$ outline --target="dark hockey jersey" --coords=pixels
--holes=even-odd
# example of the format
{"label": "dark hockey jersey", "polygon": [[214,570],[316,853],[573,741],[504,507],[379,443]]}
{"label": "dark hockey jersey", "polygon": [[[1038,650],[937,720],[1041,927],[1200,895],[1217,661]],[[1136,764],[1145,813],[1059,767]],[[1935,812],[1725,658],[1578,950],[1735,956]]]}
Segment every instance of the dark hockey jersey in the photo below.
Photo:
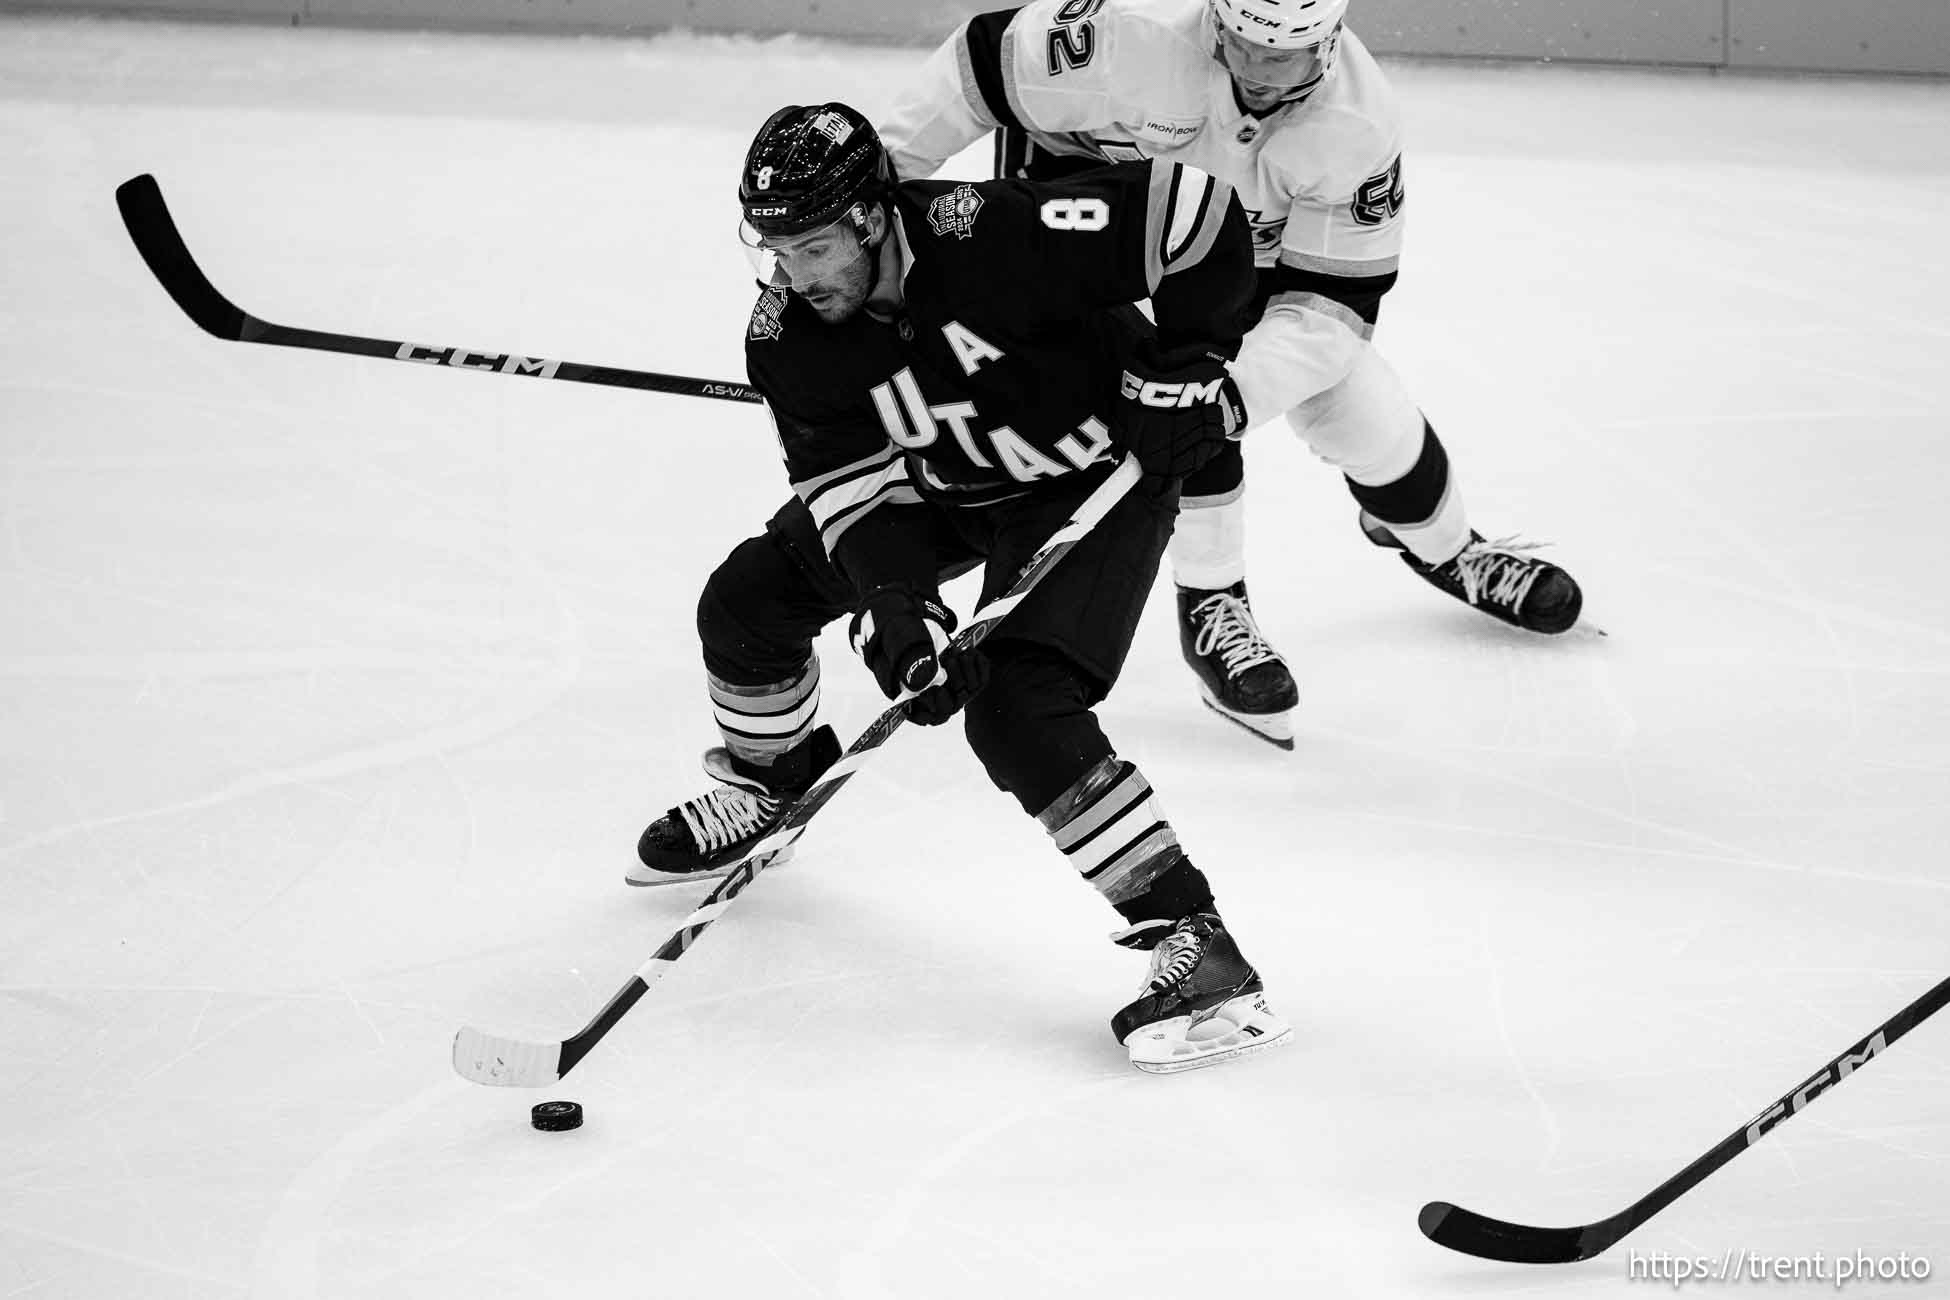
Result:
{"label": "dark hockey jersey", "polygon": [[1396,282],[1405,229],[1402,119],[1388,79],[1353,31],[1342,29],[1333,71],[1306,100],[1269,113],[1243,109],[1214,48],[1209,0],[1033,0],[1021,8],[975,14],[936,50],[878,123],[899,175],[930,177],[951,157],[995,128],[1025,132],[1037,149],[1036,175],[1055,175],[1077,162],[1163,158],[1200,167],[1235,187],[1256,239],[1264,314],[1243,343],[1233,374],[1252,420],[1266,420],[1343,381],[1374,329],[1383,297]]}
{"label": "dark hockey jersey", "polygon": [[1149,298],[1161,343],[1234,353],[1246,325],[1254,277],[1250,230],[1230,189],[1194,167],[1154,160],[1100,169],[1055,183],[913,181],[895,189],[893,233],[903,252],[903,307],[892,321],[861,313],[839,325],[827,325],[796,294],[766,289],[755,308],[746,340],[748,374],[773,415],[790,479],[818,523],[827,553],[858,583],[932,579],[931,526],[918,504],[978,505],[1033,491],[1041,484],[1109,473],[1121,375],[1133,345],[1151,329],[1131,304]]}

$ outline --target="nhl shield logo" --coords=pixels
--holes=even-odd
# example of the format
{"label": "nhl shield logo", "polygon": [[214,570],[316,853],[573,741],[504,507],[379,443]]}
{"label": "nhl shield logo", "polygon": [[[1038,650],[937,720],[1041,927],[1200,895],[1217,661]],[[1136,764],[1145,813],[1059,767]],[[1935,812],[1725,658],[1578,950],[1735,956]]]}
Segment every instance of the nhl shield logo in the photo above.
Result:
{"label": "nhl shield logo", "polygon": [[964,183],[932,201],[926,217],[937,236],[951,235],[965,239],[970,237],[973,224],[983,204],[983,200],[972,185]]}

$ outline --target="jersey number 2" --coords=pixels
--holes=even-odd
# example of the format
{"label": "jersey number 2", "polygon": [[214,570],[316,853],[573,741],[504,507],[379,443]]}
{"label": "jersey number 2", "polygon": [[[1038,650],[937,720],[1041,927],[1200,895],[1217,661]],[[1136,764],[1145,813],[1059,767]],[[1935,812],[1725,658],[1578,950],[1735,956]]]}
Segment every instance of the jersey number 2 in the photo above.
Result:
{"label": "jersey number 2", "polygon": [[1048,73],[1052,78],[1067,70],[1081,68],[1089,63],[1095,52],[1095,29],[1089,18],[1102,7],[1104,0],[1067,0],[1057,11],[1054,23],[1047,35]]}

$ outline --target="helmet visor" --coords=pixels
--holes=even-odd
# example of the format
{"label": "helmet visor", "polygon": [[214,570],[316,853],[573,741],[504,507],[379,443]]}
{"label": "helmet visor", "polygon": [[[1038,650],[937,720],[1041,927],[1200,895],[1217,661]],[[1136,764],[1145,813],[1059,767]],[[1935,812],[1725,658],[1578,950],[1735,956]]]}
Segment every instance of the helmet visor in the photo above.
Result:
{"label": "helmet visor", "polygon": [[1216,25],[1219,59],[1235,79],[1253,86],[1279,90],[1304,89],[1318,83],[1331,65],[1336,33],[1331,32],[1317,45],[1296,48],[1274,49],[1252,43],[1221,25]]}
{"label": "helmet visor", "polygon": [[786,288],[810,297],[845,283],[869,253],[850,209],[848,213],[828,224],[788,236],[764,236],[747,221],[740,221],[739,238],[761,286]]}

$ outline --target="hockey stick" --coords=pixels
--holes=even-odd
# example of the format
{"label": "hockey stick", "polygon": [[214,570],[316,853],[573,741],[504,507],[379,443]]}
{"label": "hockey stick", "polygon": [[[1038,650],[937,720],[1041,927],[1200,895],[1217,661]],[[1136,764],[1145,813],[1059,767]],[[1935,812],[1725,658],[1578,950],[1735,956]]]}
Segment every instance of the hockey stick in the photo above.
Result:
{"label": "hockey stick", "polygon": [[[788,810],[777,827],[758,843],[580,1031],[560,1042],[535,1042],[492,1035],[466,1025],[455,1035],[452,1056],[455,1071],[472,1082],[493,1086],[544,1087],[564,1077],[623,1017],[644,994],[774,859],[802,835],[807,824],[864,762],[868,754],[886,742],[907,717],[901,702],[884,711]],[[1141,471],[1135,459],[1127,457],[1030,559],[1008,591],[977,610],[952,643],[956,649],[978,646],[994,628],[1138,481]]]}
{"label": "hockey stick", "polygon": [[161,285],[197,326],[220,339],[309,349],[490,372],[751,403],[762,401],[756,390],[744,384],[547,359],[515,354],[331,333],[270,323],[245,312],[222,295],[200,269],[180,235],[154,176],[144,173],[125,182],[116,189],[117,206],[133,243]]}
{"label": "hockey stick", "polygon": [[1950,978],[1946,978],[1786,1095],[1662,1185],[1620,1213],[1594,1223],[1566,1228],[1546,1228],[1504,1222],[1440,1201],[1425,1204],[1418,1219],[1422,1232],[1437,1244],[1481,1258],[1518,1263],[1563,1263],[1590,1259],[1617,1242],[1826,1091],[1950,1002]]}

